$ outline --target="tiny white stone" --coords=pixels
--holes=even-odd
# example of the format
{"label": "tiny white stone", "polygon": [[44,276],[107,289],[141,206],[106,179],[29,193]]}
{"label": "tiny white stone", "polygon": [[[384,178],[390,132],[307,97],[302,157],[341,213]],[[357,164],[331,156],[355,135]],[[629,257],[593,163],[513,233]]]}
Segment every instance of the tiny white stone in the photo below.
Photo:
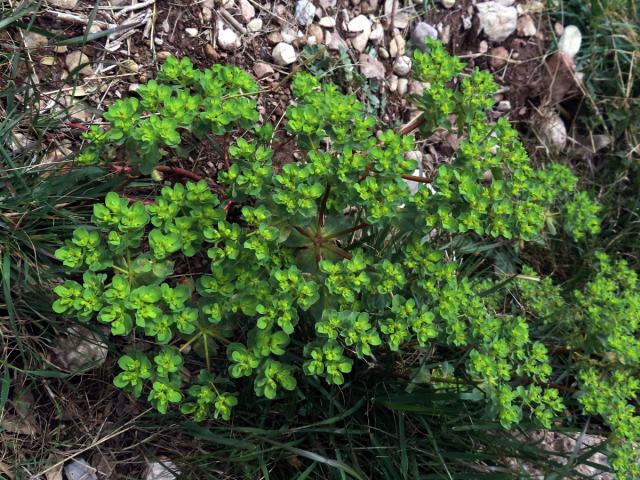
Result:
{"label": "tiny white stone", "polygon": [[240,42],[238,35],[231,29],[222,28],[218,31],[217,40],[218,45],[224,50],[230,51],[233,50],[239,46]]}
{"label": "tiny white stone", "polygon": [[394,35],[389,44],[389,50],[390,56],[394,58],[405,54],[405,41],[399,31],[394,33]]}
{"label": "tiny white stone", "polygon": [[263,26],[263,20],[260,18],[253,18],[247,25],[247,29],[248,31],[253,33],[261,31]]}
{"label": "tiny white stone", "polygon": [[288,27],[286,27],[282,29],[281,33],[282,41],[286,43],[291,43],[295,41],[298,37],[298,31]]}
{"label": "tiny white stone", "polygon": [[582,35],[577,26],[570,25],[565,27],[561,37],[558,42],[558,50],[573,59],[581,47]]}
{"label": "tiny white stone", "polygon": [[90,60],[88,56],[81,51],[73,51],[68,53],[65,59],[65,63],[68,70],[71,72],[79,67],[83,65],[79,72],[82,75],[90,75],[94,72],[90,64]]}
{"label": "tiny white stone", "polygon": [[255,17],[256,14],[255,9],[251,3],[247,0],[239,0],[239,6],[241,15],[244,21],[248,22]]}
{"label": "tiny white stone", "polygon": [[148,464],[147,474],[146,472],[145,480],[173,480],[177,479],[176,474],[180,474],[176,466],[173,462],[169,461],[164,461],[160,462],[153,462]]}
{"label": "tiny white stone", "polygon": [[395,92],[397,91],[399,78],[394,74],[392,74],[389,78],[389,91],[391,92]]}
{"label": "tiny white stone", "polygon": [[444,8],[450,9],[451,8],[455,5],[455,0],[440,0],[440,2]]}
{"label": "tiny white stone", "polygon": [[488,50],[488,43],[484,40],[482,40],[479,45],[479,53],[486,53]]}
{"label": "tiny white stone", "polygon": [[[414,160],[420,165],[423,157],[422,152],[418,151],[412,151],[405,154],[405,159]],[[408,185],[410,193],[415,196],[421,186],[421,182],[417,182],[412,180],[406,180],[405,178],[404,182]],[[419,168],[413,172],[413,176],[422,176],[423,174],[422,170]]]}
{"label": "tiny white stone", "polygon": [[543,143],[551,150],[555,152],[562,150],[566,146],[567,140],[567,131],[564,122],[557,112],[552,111],[550,112],[542,112],[540,117],[538,130]]}
{"label": "tiny white stone", "polygon": [[376,22],[369,36],[369,39],[372,43],[377,44],[384,38],[384,29],[380,23]]}
{"label": "tiny white stone", "polygon": [[316,8],[311,0],[297,0],[295,8],[295,16],[298,23],[302,26],[306,26],[310,25],[313,21],[316,12]]}
{"label": "tiny white stone", "polygon": [[393,71],[399,76],[405,76],[410,72],[412,64],[411,58],[407,56],[401,56],[396,59],[393,65]]}
{"label": "tiny white stone", "polygon": [[198,34],[199,33],[197,28],[185,28],[185,32],[191,37],[196,37]]}
{"label": "tiny white stone", "polygon": [[400,96],[404,96],[407,92],[408,88],[408,83],[409,83],[408,79],[404,78],[400,78],[398,81],[398,87],[397,91]]}
{"label": "tiny white stone", "polygon": [[533,19],[530,15],[527,14],[520,16],[517,22],[517,29],[518,35],[523,36],[527,36],[529,37],[535,35],[537,32],[537,28]]}
{"label": "tiny white stone", "polygon": [[480,27],[491,41],[500,42],[506,40],[516,29],[518,16],[516,7],[506,6],[502,3],[494,1],[487,1],[489,2],[480,3],[476,5]]}
{"label": "tiny white stone", "polygon": [[348,24],[348,31],[360,34],[351,39],[351,43],[355,49],[361,52],[365,49],[370,36],[372,23],[365,15],[359,15],[352,19]]}
{"label": "tiny white stone", "polygon": [[435,27],[425,22],[418,22],[414,27],[411,33],[411,40],[416,47],[423,50],[426,48],[425,43],[426,38],[438,39],[438,32]]}
{"label": "tiny white stone", "polygon": [[323,17],[319,20],[320,27],[321,26],[325,28],[334,28],[336,24],[335,18],[327,16]]}
{"label": "tiny white stone", "polygon": [[281,66],[286,66],[291,64],[296,61],[297,57],[296,53],[292,45],[284,42],[280,42],[273,48],[272,55],[275,63]]}
{"label": "tiny white stone", "polygon": [[511,105],[510,101],[506,100],[503,100],[499,102],[497,106],[497,110],[501,112],[506,112],[511,110]]}

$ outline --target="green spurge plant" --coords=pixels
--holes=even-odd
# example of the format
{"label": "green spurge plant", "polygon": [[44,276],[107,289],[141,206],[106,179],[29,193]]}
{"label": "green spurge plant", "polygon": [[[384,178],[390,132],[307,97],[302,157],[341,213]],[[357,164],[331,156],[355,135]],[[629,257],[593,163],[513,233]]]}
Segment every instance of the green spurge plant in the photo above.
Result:
{"label": "green spurge plant", "polygon": [[[488,122],[484,111],[492,105],[496,87],[488,74],[476,70],[464,75],[463,65],[436,42],[429,42],[427,52],[415,52],[415,78],[432,84],[416,102],[423,111],[420,133],[427,136],[442,128],[456,133],[462,142],[450,162],[442,163],[431,178],[413,176],[418,165],[405,154],[415,148],[412,137],[389,130],[377,132],[375,119],[364,115],[362,103],[305,73],[295,75],[292,86],[295,101],[286,111],[285,128],[300,154],[300,162],[274,161],[274,127],[258,124],[254,97],[257,87],[247,74],[232,67],[215,66],[205,71],[195,70],[188,60],[168,59],[157,80],[139,89],[140,97],[115,102],[107,114],[111,129],[91,129],[79,162],[96,162],[125,152],[145,170],[188,151],[189,139],[210,135],[221,141],[220,154],[230,166],[216,178],[228,197],[223,206],[204,181],[163,187],[151,205],[143,205],[111,193],[94,208],[93,225],[79,228],[56,256],[83,281],[68,280],[56,288],[55,311],[110,325],[112,334],[127,337],[132,345],[118,363],[122,371],[113,382],[137,397],[143,394],[162,413],[175,404],[195,419],[228,418],[244,385],[252,384],[256,396],[274,399],[295,390],[306,377],[321,377],[330,385],[347,385],[351,371],[363,366],[375,367],[405,352],[422,351],[432,364],[433,389],[465,389],[487,402],[487,414],[508,428],[529,417],[546,427],[566,420],[567,407],[601,415],[611,427],[616,448],[615,469],[633,472],[633,445],[640,433],[634,409],[638,370],[637,317],[640,300],[634,271],[601,256],[593,280],[571,295],[525,266],[521,273],[474,267],[474,254],[500,247],[516,254],[530,242],[541,244],[561,226],[578,242],[599,230],[597,205],[576,190],[577,181],[568,168],[557,164],[535,169],[508,121]],[[570,379],[579,387],[566,386],[567,370],[551,360],[557,349],[568,353]],[[412,194],[407,181],[419,181],[418,191]]]}

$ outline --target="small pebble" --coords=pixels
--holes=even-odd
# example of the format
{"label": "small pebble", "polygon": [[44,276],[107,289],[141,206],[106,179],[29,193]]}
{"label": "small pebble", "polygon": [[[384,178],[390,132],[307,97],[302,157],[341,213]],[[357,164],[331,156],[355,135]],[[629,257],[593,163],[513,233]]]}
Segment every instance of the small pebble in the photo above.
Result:
{"label": "small pebble", "polygon": [[412,62],[410,57],[406,56],[401,56],[396,59],[393,65],[393,71],[399,76],[404,76],[408,74],[411,70]]}
{"label": "small pebble", "polygon": [[336,24],[336,22],[334,18],[333,17],[325,16],[326,17],[322,17],[319,21],[320,26],[324,27],[325,28],[334,28]]}
{"label": "small pebble", "polygon": [[358,33],[355,37],[351,38],[351,43],[354,48],[360,52],[363,52],[366,47],[370,35],[372,23],[365,15],[359,15],[352,19],[348,24],[348,32]]}
{"label": "small pebble", "polygon": [[526,14],[519,17],[517,24],[517,32],[519,36],[528,37],[535,35],[537,32],[537,28],[533,19],[530,15]]}
{"label": "small pebble", "polygon": [[296,53],[293,46],[285,42],[281,42],[276,45],[273,50],[272,54],[274,61],[277,65],[284,66],[290,65],[296,61],[297,57]]}
{"label": "small pebble", "polygon": [[196,37],[198,34],[199,33],[197,28],[185,28],[185,32],[191,37]]}
{"label": "small pebble", "polygon": [[254,18],[256,14],[254,6],[247,0],[239,0],[239,7],[241,16],[246,24],[250,20]]}
{"label": "small pebble", "polygon": [[70,72],[77,69],[79,66],[84,65],[79,71],[80,75],[86,76],[90,75],[94,72],[90,64],[90,60],[87,55],[80,51],[73,51],[68,53],[65,59],[65,63],[67,68]]}
{"label": "small pebble", "polygon": [[254,33],[259,32],[262,30],[263,26],[263,20],[260,18],[255,18],[248,22],[247,26],[247,30],[250,32]]}
{"label": "small pebble", "polygon": [[297,0],[295,8],[295,17],[299,25],[305,27],[310,25],[313,21],[316,12],[316,8],[311,0]]}
{"label": "small pebble", "polygon": [[497,106],[497,110],[501,112],[506,112],[511,110],[511,105],[510,101],[506,100],[503,100],[499,102]]}
{"label": "small pebble", "polygon": [[570,58],[573,59],[581,47],[582,35],[577,26],[571,25],[565,27],[561,37],[558,42],[558,50]]}
{"label": "small pebble", "polygon": [[262,62],[257,62],[253,67],[254,73],[259,80],[263,78],[273,74],[274,70],[269,64]]}
{"label": "small pebble", "polygon": [[426,49],[425,44],[426,38],[438,39],[438,31],[431,25],[427,23],[423,22],[418,22],[414,27],[411,33],[411,40],[414,45],[418,48],[423,50]]}
{"label": "small pebble", "polygon": [[237,34],[232,29],[225,28],[218,30],[217,41],[218,45],[224,50],[230,51],[234,50],[240,46],[240,40]]}
{"label": "small pebble", "polygon": [[397,91],[400,96],[404,96],[407,93],[408,89],[408,79],[404,78],[400,78],[398,81],[398,86]]}
{"label": "small pebble", "polygon": [[490,57],[489,62],[491,69],[495,71],[501,69],[506,65],[509,55],[509,51],[504,47],[500,46],[492,49],[489,53]]}
{"label": "small pebble", "polygon": [[399,78],[396,75],[392,74],[389,78],[389,91],[391,92],[395,92],[397,91]]}
{"label": "small pebble", "polygon": [[488,50],[488,43],[484,40],[482,40],[479,45],[479,53],[486,53]]}

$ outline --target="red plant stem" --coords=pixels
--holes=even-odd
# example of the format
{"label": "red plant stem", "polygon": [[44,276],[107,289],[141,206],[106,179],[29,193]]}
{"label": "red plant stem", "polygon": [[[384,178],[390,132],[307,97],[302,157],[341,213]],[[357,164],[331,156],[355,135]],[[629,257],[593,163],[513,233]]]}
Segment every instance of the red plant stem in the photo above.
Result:
{"label": "red plant stem", "polygon": [[195,181],[199,181],[203,179],[203,177],[195,173],[179,167],[175,167],[164,165],[160,165],[154,168],[161,172],[168,173],[190,179]]}
{"label": "red plant stem", "polygon": [[401,128],[398,133],[401,135],[406,135],[410,133],[421,126],[425,121],[424,114],[422,114],[412,120]]}
{"label": "red plant stem", "polygon": [[411,175],[402,175],[403,179],[427,184],[432,182],[432,179],[428,177],[424,177]]}
{"label": "red plant stem", "polygon": [[88,127],[80,123],[73,122],[69,121],[65,121],[64,124],[70,127],[79,129],[84,131],[88,131],[89,129]]}
{"label": "red plant stem", "polygon": [[306,229],[302,227],[296,226],[293,227],[298,231],[298,232],[304,236],[313,240],[315,240],[315,238],[312,234],[311,232],[310,232]]}
{"label": "red plant stem", "polygon": [[128,174],[132,173],[133,169],[131,167],[124,165],[111,165],[110,169],[115,172],[119,174]]}

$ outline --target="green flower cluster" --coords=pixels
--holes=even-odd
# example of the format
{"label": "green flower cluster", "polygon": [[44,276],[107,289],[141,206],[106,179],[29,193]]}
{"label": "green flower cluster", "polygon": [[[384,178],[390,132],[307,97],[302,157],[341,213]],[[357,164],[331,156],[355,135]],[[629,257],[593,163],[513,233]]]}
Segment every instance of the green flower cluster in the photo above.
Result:
{"label": "green flower cluster", "polygon": [[184,135],[188,134],[197,142],[211,134],[222,136],[238,128],[252,128],[259,119],[255,98],[258,88],[251,76],[238,67],[217,65],[203,71],[195,69],[189,59],[185,57],[179,61],[174,57],[169,57],[159,72],[157,79],[140,86],[138,93],[140,98],[129,98],[116,101],[104,114],[104,118],[110,122],[111,128],[105,131],[93,125],[83,136],[87,144],[77,157],[78,162],[85,165],[98,164],[103,158],[117,158],[126,157],[130,163],[139,165],[141,171],[148,174],[164,156],[188,156],[189,146]]}
{"label": "green flower cluster", "polygon": [[[547,236],[567,230],[577,241],[598,230],[597,205],[576,190],[576,179],[564,165],[534,168],[508,122],[488,123],[485,111],[492,104],[495,85],[485,73],[462,74],[463,65],[431,41],[426,52],[415,52],[416,78],[432,83],[418,102],[424,113],[423,135],[444,127],[461,138],[453,158],[412,194],[408,184],[418,165],[404,156],[415,148],[413,138],[390,130],[377,131],[375,119],[366,115],[362,103],[306,73],[296,75],[291,86],[296,100],[287,110],[283,127],[300,154],[296,163],[274,158],[274,126],[257,124],[253,83],[246,73],[226,66],[196,71],[187,60],[168,59],[158,79],[141,88],[139,100],[125,99],[110,109],[111,129],[89,131],[87,153],[103,159],[111,149],[126,149],[134,160],[144,157],[143,168],[152,167],[164,151],[179,154],[191,136],[225,136],[228,142],[220,152],[231,164],[217,179],[234,208],[223,209],[205,181],[162,188],[152,204],[133,203],[113,192],[94,208],[93,225],[79,228],[55,255],[84,282],[68,280],[56,288],[55,311],[110,325],[113,334],[127,337],[132,344],[120,361],[115,384],[137,396],[143,395],[162,413],[175,404],[195,419],[226,418],[248,386],[259,397],[274,399],[296,390],[305,377],[322,377],[329,385],[345,385],[349,374],[364,364],[374,368],[404,352],[428,351],[436,363],[432,375],[446,371],[431,387],[464,389],[487,402],[486,414],[508,428],[529,417],[549,428],[571,404],[557,380],[567,374],[564,367],[554,370],[550,349],[560,347],[571,352],[574,377],[582,386],[577,398],[586,412],[602,414],[624,446],[639,436],[630,404],[635,394],[640,347],[636,338],[640,303],[635,278],[626,266],[601,258],[597,277],[569,300],[558,286],[525,267],[512,284],[498,268],[475,269],[468,253],[480,253],[498,240],[515,252],[529,241],[544,242]],[[625,469],[624,451],[616,468]]]}

